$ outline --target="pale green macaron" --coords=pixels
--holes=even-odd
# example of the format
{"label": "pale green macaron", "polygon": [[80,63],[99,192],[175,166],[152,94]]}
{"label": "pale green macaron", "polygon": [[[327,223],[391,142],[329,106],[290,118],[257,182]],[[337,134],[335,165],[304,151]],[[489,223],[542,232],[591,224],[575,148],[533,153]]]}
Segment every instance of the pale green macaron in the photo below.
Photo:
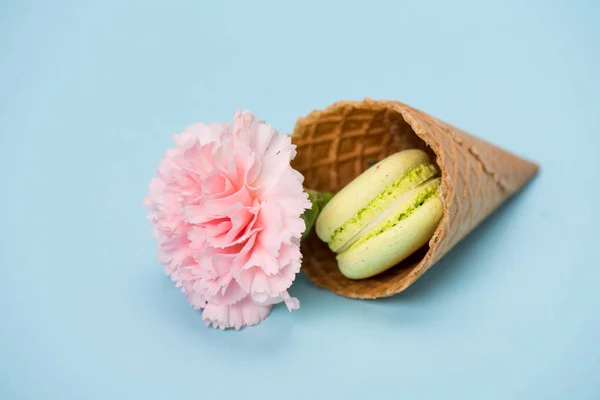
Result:
{"label": "pale green macaron", "polygon": [[352,279],[362,279],[376,275],[394,266],[409,256],[428,242],[435,231],[444,211],[438,192],[440,182],[438,169],[429,159],[427,154],[421,150],[411,149],[394,154],[375,164],[347,185],[332,198],[322,211],[316,222],[316,233],[337,255],[338,266],[343,275]]}

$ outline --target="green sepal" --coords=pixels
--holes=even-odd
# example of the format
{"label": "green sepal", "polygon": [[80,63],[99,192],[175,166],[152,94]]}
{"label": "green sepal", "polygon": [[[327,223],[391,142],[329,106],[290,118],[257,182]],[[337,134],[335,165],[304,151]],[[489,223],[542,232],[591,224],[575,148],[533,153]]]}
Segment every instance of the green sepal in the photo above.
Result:
{"label": "green sepal", "polygon": [[306,190],[306,191],[312,204],[311,208],[306,210],[302,215],[306,225],[306,229],[302,235],[301,240],[305,239],[309,236],[316,221],[320,213],[333,196],[333,193],[327,192],[320,192],[312,190]]}

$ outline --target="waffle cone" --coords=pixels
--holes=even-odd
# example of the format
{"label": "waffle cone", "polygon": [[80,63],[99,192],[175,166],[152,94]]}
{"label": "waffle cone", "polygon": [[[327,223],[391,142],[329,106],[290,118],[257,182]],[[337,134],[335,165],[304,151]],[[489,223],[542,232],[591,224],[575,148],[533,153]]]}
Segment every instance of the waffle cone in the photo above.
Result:
{"label": "waffle cone", "polygon": [[406,289],[506,200],[528,182],[538,172],[538,166],[418,110],[397,101],[378,101],[367,99],[363,101],[340,101],[321,111],[315,111],[297,121],[292,137],[298,153],[292,165],[305,176],[305,188],[321,191],[338,191],[375,162],[404,149],[419,148],[429,153],[440,169],[442,178],[440,192],[444,208],[444,215],[429,244],[398,265],[382,274],[364,280],[350,280],[339,272],[334,253],[313,233],[303,243],[303,270],[315,284],[347,297],[358,298],[374,298],[390,296]]}

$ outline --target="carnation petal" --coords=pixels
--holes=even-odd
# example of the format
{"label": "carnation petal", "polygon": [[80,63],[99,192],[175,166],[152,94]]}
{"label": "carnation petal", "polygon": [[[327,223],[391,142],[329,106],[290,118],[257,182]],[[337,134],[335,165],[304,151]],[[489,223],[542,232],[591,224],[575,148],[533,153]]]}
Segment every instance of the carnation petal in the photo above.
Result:
{"label": "carnation petal", "polygon": [[288,138],[282,135],[279,135],[273,139],[264,157],[262,159],[262,168],[255,185],[265,189],[266,191],[270,190],[277,185],[286,171],[291,168],[289,164],[293,150],[292,146]]}
{"label": "carnation petal", "polygon": [[300,305],[300,303],[298,299],[290,296],[287,291],[282,291],[281,296],[283,299],[289,312],[290,311],[299,309]]}
{"label": "carnation petal", "polygon": [[231,305],[224,305],[207,304],[202,314],[202,317],[206,325],[211,325],[216,328],[221,329],[226,329],[233,328],[238,330],[245,326],[251,326],[257,324],[269,315],[271,306],[260,305],[252,302],[248,297],[235,304]]}
{"label": "carnation petal", "polygon": [[258,236],[257,244],[268,250],[268,252],[274,256],[278,256],[278,251],[281,245],[283,228],[282,223],[282,216],[278,205],[276,202],[264,201],[261,205],[260,213],[258,214],[257,225],[263,229]]}

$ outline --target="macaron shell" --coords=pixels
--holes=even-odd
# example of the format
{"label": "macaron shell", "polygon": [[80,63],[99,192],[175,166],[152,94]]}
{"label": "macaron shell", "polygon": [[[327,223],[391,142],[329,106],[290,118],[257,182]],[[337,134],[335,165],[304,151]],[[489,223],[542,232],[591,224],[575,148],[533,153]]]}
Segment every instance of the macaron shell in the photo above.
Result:
{"label": "macaron shell", "polygon": [[429,156],[424,152],[417,149],[411,149],[393,154],[369,168],[338,192],[329,202],[318,217],[315,228],[318,237],[323,241],[328,243],[336,229],[353,217],[363,208],[368,205],[370,201],[412,169],[424,163],[429,162]]}
{"label": "macaron shell", "polygon": [[338,267],[343,275],[351,279],[362,279],[374,276],[398,264],[428,242],[438,225],[443,213],[443,207],[439,196],[434,196],[426,201],[423,205],[419,207],[410,215],[396,225],[381,233],[361,243],[356,244],[337,256]]}

